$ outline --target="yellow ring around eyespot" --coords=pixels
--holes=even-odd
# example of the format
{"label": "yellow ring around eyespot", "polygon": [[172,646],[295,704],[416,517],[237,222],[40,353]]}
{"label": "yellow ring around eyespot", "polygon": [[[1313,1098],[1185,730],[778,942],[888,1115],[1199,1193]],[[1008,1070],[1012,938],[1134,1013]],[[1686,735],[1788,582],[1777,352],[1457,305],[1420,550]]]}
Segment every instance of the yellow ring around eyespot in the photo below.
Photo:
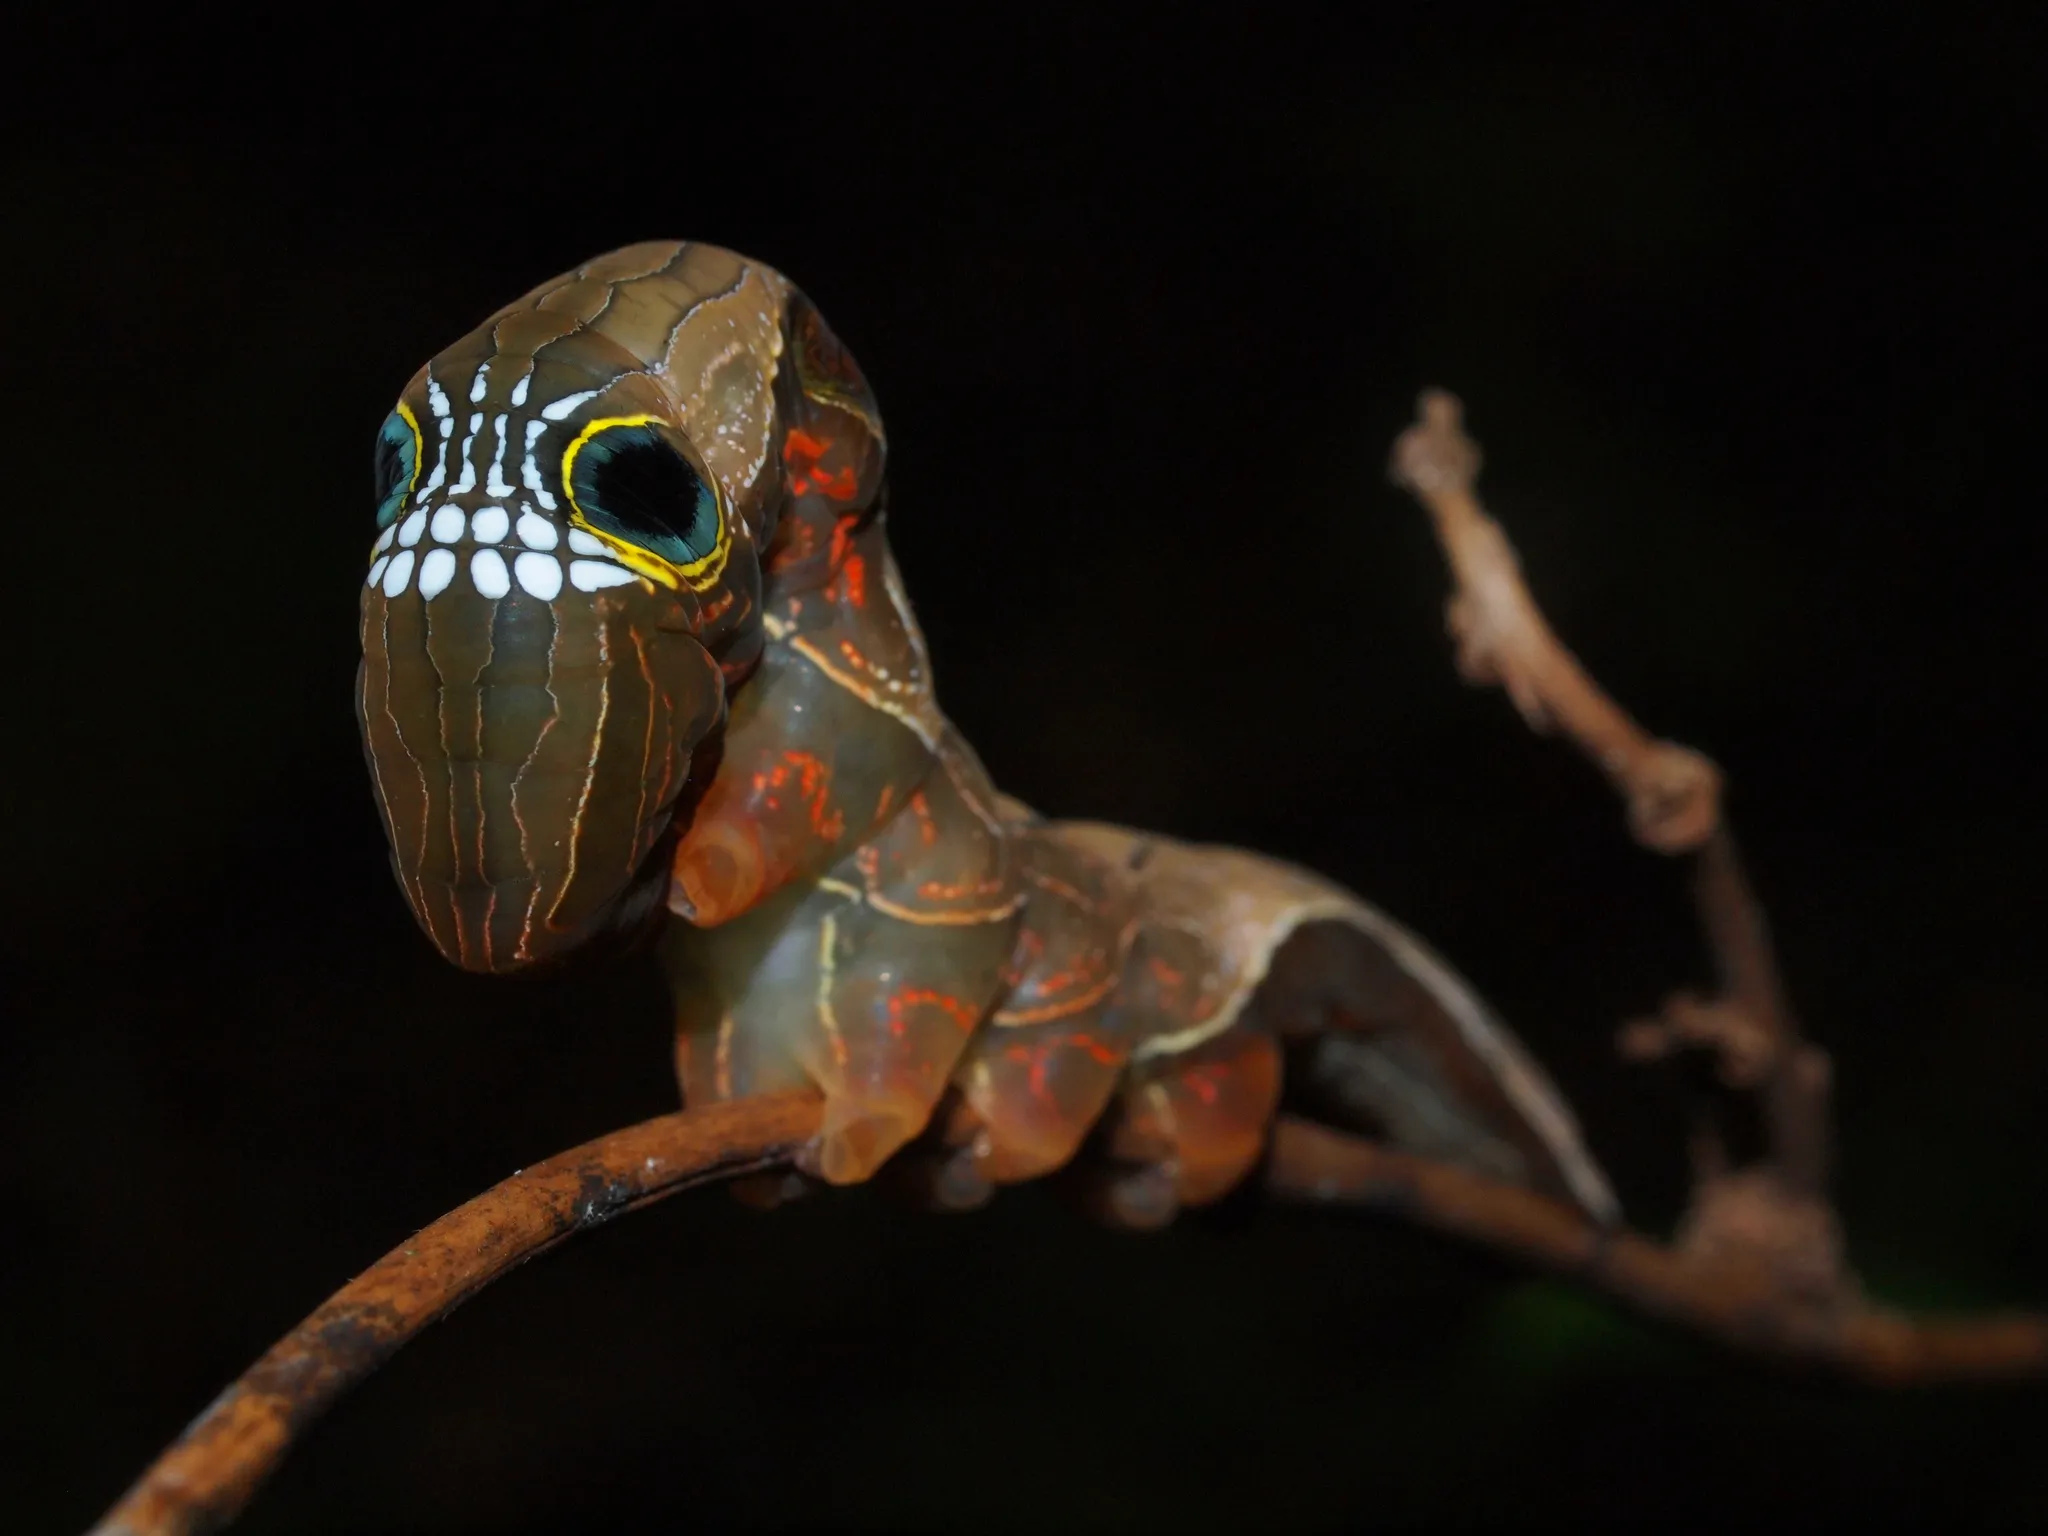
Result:
{"label": "yellow ring around eyespot", "polygon": [[587,423],[565,450],[561,462],[562,485],[572,524],[601,541],[629,568],[671,588],[684,584],[694,591],[703,591],[716,583],[729,557],[731,544],[730,525],[722,489],[715,476],[705,476],[713,495],[717,529],[714,548],[702,558],[680,566],[591,524],[578,503],[573,484],[573,465],[582,448],[601,432],[611,428],[649,425],[670,426],[666,419],[649,413],[626,416],[597,418]]}
{"label": "yellow ring around eyespot", "polygon": [[412,434],[414,446],[414,458],[412,472],[406,487],[406,494],[411,497],[417,486],[423,469],[424,453],[423,435],[414,413],[402,399],[396,404],[396,412],[407,424]]}

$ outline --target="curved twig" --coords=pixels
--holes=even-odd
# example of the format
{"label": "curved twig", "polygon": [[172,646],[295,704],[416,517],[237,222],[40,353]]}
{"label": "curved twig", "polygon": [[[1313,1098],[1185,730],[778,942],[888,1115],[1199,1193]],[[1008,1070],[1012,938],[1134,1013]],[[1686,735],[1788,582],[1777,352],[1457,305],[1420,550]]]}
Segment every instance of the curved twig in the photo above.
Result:
{"label": "curved twig", "polygon": [[791,1092],[667,1115],[603,1136],[520,1172],[432,1223],[344,1287],[266,1353],[193,1422],[94,1529],[93,1536],[179,1536],[218,1529],[233,1517],[323,1410],[424,1328],[500,1276],[562,1240],[682,1189],[782,1164],[819,1128],[822,1102],[813,1094]]}
{"label": "curved twig", "polygon": [[1767,1145],[1757,1165],[1734,1170],[1720,1119],[1703,1104],[1695,1137],[1695,1196],[1678,1244],[1683,1252],[1708,1256],[1733,1248],[1776,1265],[1784,1279],[1846,1303],[1856,1290],[1827,1191],[1830,1065],[1826,1054],[1804,1039],[1776,969],[1763,908],[1751,889],[1722,809],[1722,773],[1691,747],[1654,739],[1610,697],[1555,635],[1527,587],[1511,541],[1476,497],[1481,451],[1465,430],[1457,397],[1432,388],[1420,396],[1417,419],[1393,445],[1391,476],[1428,509],[1454,580],[1446,617],[1462,675],[1473,684],[1501,686],[1533,730],[1560,728],[1606,773],[1623,797],[1632,834],[1648,850],[1692,858],[1694,904],[1721,983],[1718,997],[1706,1002],[1683,994],[1668,999],[1657,1019],[1632,1022],[1619,1036],[1622,1053],[1639,1060],[1695,1048],[1718,1057],[1723,1083],[1758,1095]]}
{"label": "curved twig", "polygon": [[1468,1240],[1578,1281],[1652,1317],[1675,1323],[1749,1353],[1832,1369],[1852,1377],[1887,1385],[2037,1375],[2048,1370],[2048,1317],[2017,1312],[1956,1319],[1910,1317],[1842,1293],[1825,1295],[1787,1286],[1775,1267],[1733,1250],[1710,1261],[1625,1230],[1602,1229],[1563,1203],[1447,1165],[1416,1157],[1285,1115],[1276,1126],[1267,1172],[1269,1190],[1296,1199],[1371,1208]]}

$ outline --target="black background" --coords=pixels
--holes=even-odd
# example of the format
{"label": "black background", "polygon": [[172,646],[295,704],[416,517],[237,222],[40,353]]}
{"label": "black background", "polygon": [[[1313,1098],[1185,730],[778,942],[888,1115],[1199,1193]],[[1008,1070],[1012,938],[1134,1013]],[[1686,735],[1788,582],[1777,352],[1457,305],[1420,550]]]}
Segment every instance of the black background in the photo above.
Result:
{"label": "black background", "polygon": [[[375,427],[419,361],[530,284],[622,242],[688,235],[742,248],[803,283],[865,365],[891,424],[895,540],[950,710],[1007,788],[1043,808],[1269,848],[1357,885],[1455,956],[1555,1070],[1639,1223],[1666,1227],[1685,1184],[1673,1087],[1611,1059],[1612,1027],[1701,971],[1678,879],[1632,848],[1597,776],[1453,676],[1439,626],[1443,573],[1422,515],[1384,482],[1385,449],[1426,382],[1458,389],[1489,455],[1485,488],[1559,630],[1640,719],[1717,757],[1804,1016],[1837,1060],[1842,1202],[1856,1263],[1878,1296],[1928,1308],[2048,1303],[2048,983],[2039,877],[2048,843],[2033,751],[2044,661],[2040,249],[2021,238],[2042,197],[2043,108],[2022,11],[1705,8],[1693,24],[1570,14],[1229,22],[870,34],[852,19],[722,29],[645,10],[303,42],[370,95],[235,63],[199,73],[135,36],[16,69],[66,99],[9,142],[5,412],[10,450],[7,1179],[6,1526],[80,1528],[259,1349],[393,1241],[519,1165],[673,1103],[661,993],[650,965],[526,985],[457,975],[415,933],[389,877],[349,704]],[[1029,1188],[971,1219],[924,1218],[863,1190],[761,1216],[712,1193],[679,1199],[550,1255],[431,1331],[336,1412],[250,1510],[254,1531],[840,1525],[1007,1528],[1700,1520],[2033,1522],[2048,1509],[2040,1390],[1865,1394],[1760,1372],[1414,1231],[1241,1201],[1146,1240],[1105,1233]]]}

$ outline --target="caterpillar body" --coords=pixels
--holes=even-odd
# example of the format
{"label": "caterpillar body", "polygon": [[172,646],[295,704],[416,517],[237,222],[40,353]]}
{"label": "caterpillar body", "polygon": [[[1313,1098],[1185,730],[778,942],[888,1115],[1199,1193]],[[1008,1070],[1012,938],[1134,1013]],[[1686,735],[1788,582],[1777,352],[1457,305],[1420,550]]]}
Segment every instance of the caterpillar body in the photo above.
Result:
{"label": "caterpillar body", "polygon": [[1605,1221],[1615,1202],[1558,1092],[1469,987],[1406,928],[1332,882],[1272,859],[1094,824],[1045,820],[1001,793],[938,706],[925,646],[887,543],[882,418],[860,369],[801,291],[771,268],[705,243],[655,242],[617,250],[531,291],[432,359],[407,386],[378,439],[379,530],[362,596],[358,718],[399,884],[423,929],[446,958],[470,970],[507,973],[643,937],[656,944],[674,990],[677,1073],[689,1104],[814,1084],[827,1108],[803,1170],[835,1185],[863,1181],[891,1162],[950,1207],[1078,1162],[1092,1170],[1110,1219],[1143,1227],[1225,1194],[1255,1165],[1283,1090],[1395,1144],[1563,1196]]}

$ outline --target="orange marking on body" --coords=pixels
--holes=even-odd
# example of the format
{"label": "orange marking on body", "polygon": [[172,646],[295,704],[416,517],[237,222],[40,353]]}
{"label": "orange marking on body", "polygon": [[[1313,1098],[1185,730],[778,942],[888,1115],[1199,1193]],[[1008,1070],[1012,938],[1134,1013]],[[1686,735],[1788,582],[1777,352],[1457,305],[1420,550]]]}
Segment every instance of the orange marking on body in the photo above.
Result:
{"label": "orange marking on body", "polygon": [[845,465],[829,472],[819,466],[838,444],[836,439],[816,436],[801,428],[791,427],[786,434],[783,455],[791,493],[798,495],[814,492],[835,500],[851,500],[859,491],[858,477],[851,466]]}
{"label": "orange marking on body", "polygon": [[1044,956],[1045,937],[1036,930],[1027,927],[1020,929],[1011,957],[1002,974],[1007,987],[1035,992],[1043,991],[1043,983],[1034,980],[1027,989],[1025,983],[1033,966]]}
{"label": "orange marking on body", "polygon": [[885,783],[880,790],[873,815],[873,820],[877,825],[882,821],[893,803],[894,787],[893,783]]}
{"label": "orange marking on body", "polygon": [[780,523],[763,564],[764,569],[770,573],[778,573],[806,559],[816,550],[816,530],[811,524],[799,518],[789,517]]}
{"label": "orange marking on body", "polygon": [[933,846],[937,842],[938,832],[924,793],[921,789],[911,793],[909,804],[920,825],[921,840],[926,847]]}
{"label": "orange marking on body", "polygon": [[1105,1066],[1115,1066],[1123,1060],[1123,1054],[1107,1043],[1085,1034],[1076,1034],[1071,1037],[1071,1043],[1083,1051],[1099,1064]]}
{"label": "orange marking on body", "polygon": [[918,887],[918,894],[925,899],[938,901],[955,900],[974,895],[987,895],[1001,892],[1004,888],[1004,883],[1000,878],[984,879],[951,884],[936,880],[922,882]]}
{"label": "orange marking on body", "polygon": [[796,478],[807,478],[817,463],[831,447],[830,440],[818,437],[800,427],[793,426],[787,431],[783,448],[784,461]]}
{"label": "orange marking on body", "polygon": [[1030,1091],[1035,1097],[1046,1100],[1050,1098],[1047,1086],[1047,1078],[1051,1063],[1051,1052],[1041,1050],[1031,1065],[1028,1077]]}
{"label": "orange marking on body", "polygon": [[957,997],[926,988],[900,988],[891,994],[888,1007],[890,1034],[900,1039],[904,1031],[903,1014],[910,1008],[922,1006],[935,1007],[948,1016],[965,1032],[971,1032],[978,1021],[977,1010]]}

